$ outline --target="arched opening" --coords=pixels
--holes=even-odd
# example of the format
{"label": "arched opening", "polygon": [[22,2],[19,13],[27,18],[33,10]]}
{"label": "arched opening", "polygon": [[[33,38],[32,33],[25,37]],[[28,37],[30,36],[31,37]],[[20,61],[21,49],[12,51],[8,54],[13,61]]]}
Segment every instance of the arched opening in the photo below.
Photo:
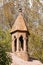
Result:
{"label": "arched opening", "polygon": [[14,42],[15,52],[17,49],[17,40],[15,35],[14,38],[15,39]]}
{"label": "arched opening", "polygon": [[17,49],[17,39],[15,39],[14,43],[15,47],[15,52]]}
{"label": "arched opening", "polygon": [[23,36],[21,35],[19,39],[20,43],[20,50],[23,50]]}

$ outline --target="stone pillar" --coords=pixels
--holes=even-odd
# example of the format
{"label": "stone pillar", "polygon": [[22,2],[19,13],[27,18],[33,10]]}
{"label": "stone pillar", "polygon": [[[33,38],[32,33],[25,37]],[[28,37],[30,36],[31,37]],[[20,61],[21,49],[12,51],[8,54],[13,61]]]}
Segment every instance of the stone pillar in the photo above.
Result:
{"label": "stone pillar", "polygon": [[19,51],[19,38],[17,38],[17,51]]}
{"label": "stone pillar", "polygon": [[13,53],[15,48],[14,45],[14,40],[12,40],[12,51]]}
{"label": "stone pillar", "polygon": [[26,39],[24,39],[24,44],[23,42],[24,46],[23,44],[24,50],[25,52],[26,50]]}

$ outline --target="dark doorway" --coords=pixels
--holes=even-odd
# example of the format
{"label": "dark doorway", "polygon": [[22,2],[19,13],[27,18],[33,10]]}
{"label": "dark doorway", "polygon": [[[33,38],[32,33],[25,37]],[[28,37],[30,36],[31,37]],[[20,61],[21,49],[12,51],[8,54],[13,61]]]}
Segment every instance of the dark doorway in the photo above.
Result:
{"label": "dark doorway", "polygon": [[17,49],[17,39],[15,39],[14,43],[15,47],[15,52]]}
{"label": "dark doorway", "polygon": [[23,36],[21,35],[19,39],[20,41],[20,45],[23,51]]}

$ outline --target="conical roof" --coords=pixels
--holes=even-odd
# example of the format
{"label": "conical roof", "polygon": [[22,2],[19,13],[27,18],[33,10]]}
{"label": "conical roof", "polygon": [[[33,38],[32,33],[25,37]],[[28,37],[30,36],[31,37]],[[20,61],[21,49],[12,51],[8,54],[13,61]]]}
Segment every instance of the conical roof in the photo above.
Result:
{"label": "conical roof", "polygon": [[12,27],[11,32],[11,33],[17,30],[23,31],[27,31],[26,23],[25,22],[21,13],[20,12],[17,18]]}

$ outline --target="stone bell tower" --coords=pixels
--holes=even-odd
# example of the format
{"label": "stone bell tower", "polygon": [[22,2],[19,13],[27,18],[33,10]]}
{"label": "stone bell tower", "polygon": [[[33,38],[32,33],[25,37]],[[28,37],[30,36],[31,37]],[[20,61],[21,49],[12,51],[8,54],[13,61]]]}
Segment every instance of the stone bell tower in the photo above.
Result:
{"label": "stone bell tower", "polygon": [[20,8],[19,13],[19,15],[18,15],[16,20],[13,25],[11,30],[12,40],[12,52],[14,53],[19,57],[25,60],[28,60],[28,52],[27,54],[28,48],[28,42],[27,44],[28,40],[28,37],[29,33],[27,29],[26,24],[23,17],[21,10]]}

